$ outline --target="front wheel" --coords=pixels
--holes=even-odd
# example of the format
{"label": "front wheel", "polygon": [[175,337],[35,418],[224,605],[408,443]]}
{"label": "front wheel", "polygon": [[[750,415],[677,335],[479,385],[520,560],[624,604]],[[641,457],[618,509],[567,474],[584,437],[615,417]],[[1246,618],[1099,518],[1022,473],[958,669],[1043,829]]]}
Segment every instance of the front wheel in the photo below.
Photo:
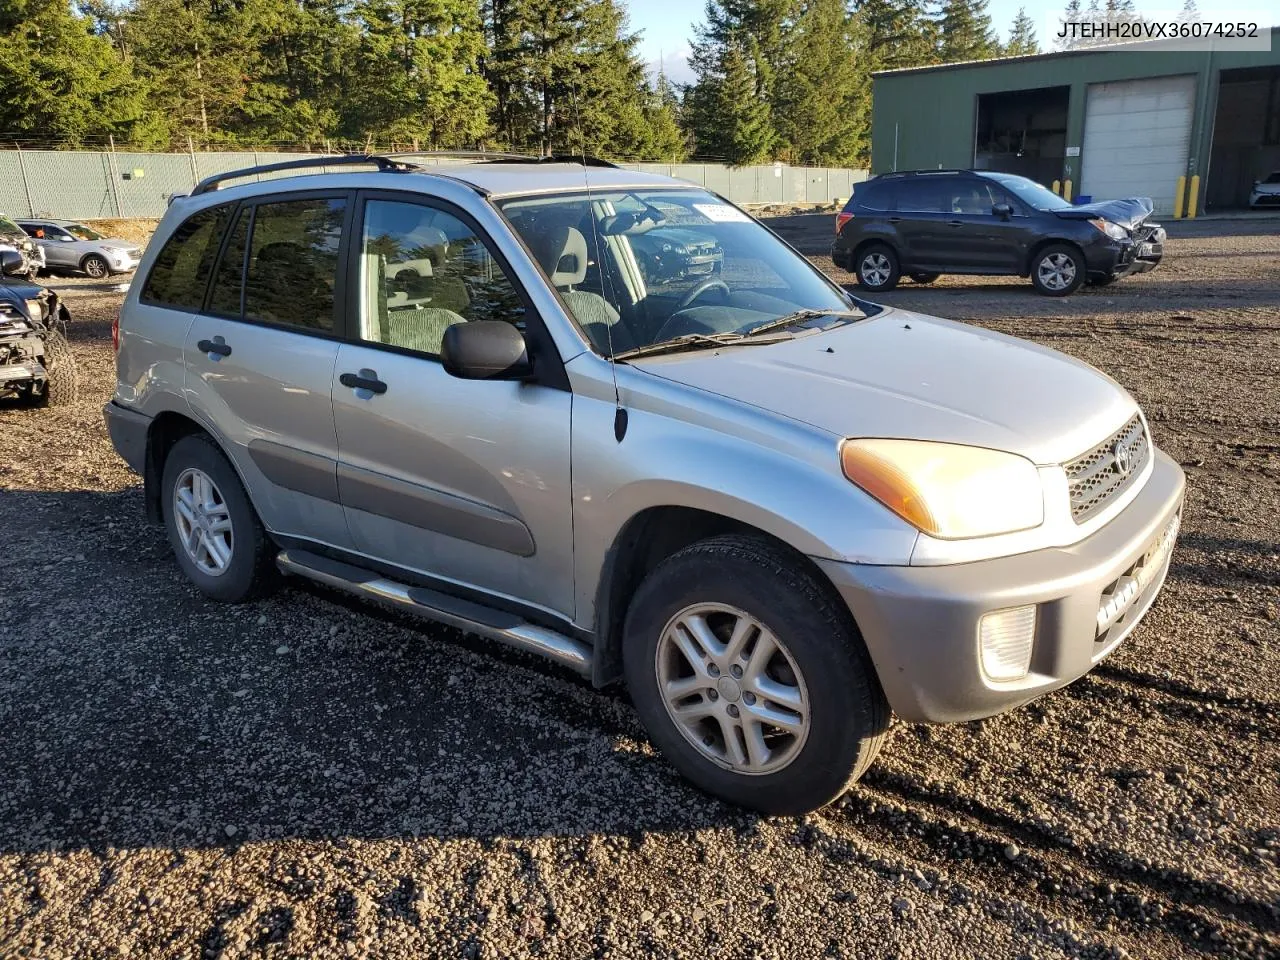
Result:
{"label": "front wheel", "polygon": [[82,268],[89,277],[96,279],[101,279],[107,277],[110,272],[110,267],[106,259],[98,255],[89,255],[82,262]]}
{"label": "front wheel", "polygon": [[877,243],[867,247],[857,255],[855,270],[859,285],[865,289],[872,291],[884,291],[893,289],[897,284],[900,274],[897,256],[889,246]]}
{"label": "front wheel", "polygon": [[1065,244],[1052,244],[1039,251],[1033,260],[1030,273],[1033,286],[1042,295],[1059,297],[1071,294],[1085,281],[1085,264],[1082,254],[1075,248]]}
{"label": "front wheel", "polygon": [[701,788],[734,803],[770,814],[797,814],[815,810],[837,799],[868,767],[878,752],[889,723],[889,708],[850,616],[797,555],[760,537],[722,536],[695,543],[662,562],[642,583],[628,611],[624,634],[624,672],[634,704],[655,745],[684,776]]}

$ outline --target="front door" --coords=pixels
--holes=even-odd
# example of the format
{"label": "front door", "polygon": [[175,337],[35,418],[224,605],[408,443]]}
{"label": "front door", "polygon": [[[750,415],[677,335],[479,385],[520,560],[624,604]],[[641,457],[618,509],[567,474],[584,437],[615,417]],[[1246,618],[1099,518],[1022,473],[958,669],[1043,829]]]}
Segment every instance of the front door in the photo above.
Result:
{"label": "front door", "polygon": [[984,179],[952,179],[946,202],[946,228],[952,240],[950,261],[954,268],[979,273],[1011,273],[1016,271],[1020,262],[1018,252],[1020,229],[1011,220],[996,216],[992,209],[995,203],[1003,201]]}
{"label": "front door", "polygon": [[523,327],[529,307],[478,226],[456,208],[386,193],[365,198],[355,233],[351,341],[340,346],[332,384],[339,453],[338,485],[356,550],[378,560],[567,617],[573,616],[573,588],[570,459],[571,393],[537,383],[461,380],[446,373],[438,357],[447,327],[475,320],[502,320]]}
{"label": "front door", "polygon": [[347,196],[310,193],[241,206],[222,252],[203,312],[195,317],[185,341],[186,392],[193,411],[221,436],[266,527],[276,533],[350,550],[351,540],[337,490],[337,442],[330,389],[339,348],[340,313],[339,252],[349,205]]}

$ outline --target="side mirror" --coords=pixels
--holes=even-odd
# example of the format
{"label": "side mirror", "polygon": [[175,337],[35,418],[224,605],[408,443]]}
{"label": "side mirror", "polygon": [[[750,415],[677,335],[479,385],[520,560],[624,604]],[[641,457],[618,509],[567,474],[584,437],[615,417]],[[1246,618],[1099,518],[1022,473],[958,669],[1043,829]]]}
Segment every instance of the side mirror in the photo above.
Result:
{"label": "side mirror", "polygon": [[4,250],[0,252],[0,274],[7,276],[14,276],[19,275],[23,272],[25,263],[23,256],[15,250]]}
{"label": "side mirror", "polygon": [[456,323],[448,327],[444,334],[440,357],[446,372],[461,379],[484,380],[521,380],[533,374],[525,339],[520,330],[510,323],[490,320]]}
{"label": "side mirror", "polygon": [[1007,203],[997,203],[992,206],[992,214],[1000,219],[1005,220],[1010,219],[1013,213],[1011,205]]}
{"label": "side mirror", "polygon": [[60,241],[65,242],[75,242],[76,238],[69,234],[62,234],[59,238]]}

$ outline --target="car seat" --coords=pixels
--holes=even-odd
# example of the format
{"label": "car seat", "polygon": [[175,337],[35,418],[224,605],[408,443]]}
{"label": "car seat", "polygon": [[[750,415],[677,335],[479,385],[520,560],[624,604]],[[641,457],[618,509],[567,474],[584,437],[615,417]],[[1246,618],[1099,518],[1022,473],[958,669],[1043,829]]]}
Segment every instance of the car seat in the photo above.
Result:
{"label": "car seat", "polygon": [[616,310],[603,296],[594,292],[573,289],[585,280],[589,261],[586,240],[582,232],[576,228],[565,224],[546,226],[529,239],[533,241],[530,245],[535,258],[593,344],[602,351],[607,351],[611,343],[614,353],[638,345]]}

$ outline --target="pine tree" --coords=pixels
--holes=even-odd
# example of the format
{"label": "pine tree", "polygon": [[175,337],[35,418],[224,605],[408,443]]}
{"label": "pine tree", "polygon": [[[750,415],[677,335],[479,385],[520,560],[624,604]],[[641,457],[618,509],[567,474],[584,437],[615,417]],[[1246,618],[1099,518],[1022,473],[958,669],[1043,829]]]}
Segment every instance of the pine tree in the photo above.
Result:
{"label": "pine tree", "polygon": [[1178,21],[1191,23],[1199,21],[1200,16],[1196,2],[1196,0],[1185,0],[1178,17]]}
{"label": "pine tree", "polygon": [[137,0],[126,16],[124,33],[135,72],[148,84],[147,106],[154,115],[163,118],[173,143],[183,143],[188,136],[198,143],[235,143],[242,120],[241,108],[246,94],[246,83],[252,52],[248,18],[232,4],[216,4],[207,0]]}
{"label": "pine tree", "polygon": [[111,39],[92,33],[92,20],[72,12],[67,0],[27,0],[7,5],[0,17],[0,129],[13,136],[58,141],[74,146],[112,136],[121,142],[156,146],[164,137],[164,129],[145,109],[144,88],[113,47]]}
{"label": "pine tree", "polygon": [[420,150],[477,146],[488,132],[492,96],[478,70],[485,43],[477,6],[467,0],[360,0],[353,11],[362,31],[356,46],[354,74],[360,77],[346,100],[341,128],[353,140],[370,137],[377,143],[417,145]]}
{"label": "pine tree", "polygon": [[790,160],[825,165],[853,165],[866,160],[869,154],[868,131],[869,80],[858,24],[847,14],[844,0],[808,0],[796,21],[789,55],[790,63],[781,80],[776,114]]}
{"label": "pine tree", "polygon": [[870,70],[896,69],[938,63],[935,38],[935,25],[926,12],[924,0],[856,0],[856,13],[865,31],[866,47]]}
{"label": "pine tree", "polygon": [[681,105],[675,90],[668,80],[664,70],[660,67],[655,87],[648,99],[645,112],[649,130],[649,142],[645,159],[672,161],[679,161],[687,158],[688,150],[685,134],[681,127]]}
{"label": "pine tree", "polygon": [[957,62],[987,59],[999,54],[998,42],[992,30],[990,17],[986,11],[986,0],[944,0],[939,21],[939,54],[942,62]]}
{"label": "pine tree", "polygon": [[1003,48],[1004,56],[1019,56],[1034,55],[1041,52],[1035,31],[1034,22],[1027,14],[1025,9],[1020,7],[1011,27],[1008,43]]}

